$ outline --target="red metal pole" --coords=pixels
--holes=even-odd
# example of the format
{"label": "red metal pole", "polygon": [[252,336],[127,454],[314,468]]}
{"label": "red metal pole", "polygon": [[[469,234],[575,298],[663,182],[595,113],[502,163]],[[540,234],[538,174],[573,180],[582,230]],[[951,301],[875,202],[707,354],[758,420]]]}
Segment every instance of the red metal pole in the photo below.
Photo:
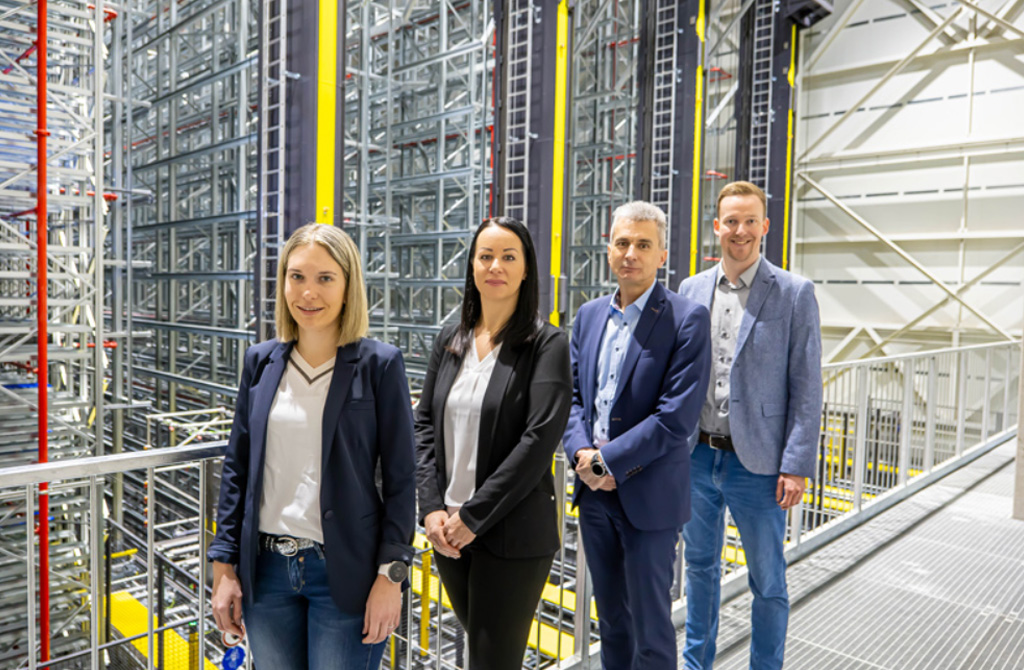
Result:
{"label": "red metal pole", "polygon": [[[48,462],[48,359],[47,296],[48,292],[47,271],[47,236],[48,228],[47,205],[47,90],[47,0],[37,0],[38,19],[37,56],[37,109],[38,127],[36,131],[38,148],[37,169],[37,345],[38,435],[38,459],[40,463]],[[49,557],[49,520],[48,485],[42,482],[39,488],[39,550],[40,556],[39,583],[40,637],[41,646],[40,659],[44,662],[50,660]]]}

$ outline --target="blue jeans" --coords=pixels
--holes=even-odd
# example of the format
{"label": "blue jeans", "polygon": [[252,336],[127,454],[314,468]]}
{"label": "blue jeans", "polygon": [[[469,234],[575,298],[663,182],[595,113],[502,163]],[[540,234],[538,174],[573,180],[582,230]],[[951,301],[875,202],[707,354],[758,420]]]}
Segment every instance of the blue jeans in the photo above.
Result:
{"label": "blue jeans", "polygon": [[739,531],[746,559],[750,588],[753,595],[750,654],[750,669],[755,670],[773,670],[782,668],[789,611],[785,559],[783,554],[786,514],[776,502],[777,475],[765,476],[752,473],[742,466],[735,453],[716,450],[701,442],[694,451],[691,460],[691,520],[683,526],[687,605],[686,638],[683,656],[687,670],[711,670],[714,661],[719,620],[721,565],[724,536],[724,511],[728,507]]}
{"label": "blue jeans", "polygon": [[325,561],[321,549],[317,547],[304,550],[291,557],[263,551],[258,555],[253,603],[243,611],[247,637],[257,670],[375,670],[379,667],[386,642],[370,645],[362,644],[363,617],[340,612],[329,592]]}

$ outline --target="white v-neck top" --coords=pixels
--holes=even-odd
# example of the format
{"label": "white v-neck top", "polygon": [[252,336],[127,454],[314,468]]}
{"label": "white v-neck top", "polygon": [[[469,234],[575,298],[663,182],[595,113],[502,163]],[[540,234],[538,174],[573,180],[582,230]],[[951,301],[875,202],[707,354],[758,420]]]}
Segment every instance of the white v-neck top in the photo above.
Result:
{"label": "white v-neck top", "polygon": [[259,532],[287,535],[324,542],[320,516],[320,487],[322,456],[322,427],[324,408],[335,364],[333,358],[314,369],[293,347],[272,405],[267,424],[266,449],[259,517]]}
{"label": "white v-neck top", "polygon": [[463,358],[462,364],[446,400],[444,415],[444,438],[447,484],[445,495],[445,505],[449,507],[461,507],[475,492],[478,448],[482,402],[498,356],[500,344],[481,360],[478,355],[474,336],[470,348]]}

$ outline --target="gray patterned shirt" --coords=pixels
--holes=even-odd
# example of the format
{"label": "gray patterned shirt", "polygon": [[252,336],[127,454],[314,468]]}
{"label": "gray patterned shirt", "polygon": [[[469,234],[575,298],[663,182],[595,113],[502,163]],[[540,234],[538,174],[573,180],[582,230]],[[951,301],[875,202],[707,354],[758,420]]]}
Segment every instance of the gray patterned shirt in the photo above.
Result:
{"label": "gray patterned shirt", "polygon": [[729,424],[730,376],[736,341],[753,282],[761,261],[760,255],[756,262],[741,274],[737,285],[732,285],[726,276],[720,262],[716,276],[716,285],[712,301],[711,312],[712,374],[700,419],[700,429],[706,433],[718,435],[731,435]]}

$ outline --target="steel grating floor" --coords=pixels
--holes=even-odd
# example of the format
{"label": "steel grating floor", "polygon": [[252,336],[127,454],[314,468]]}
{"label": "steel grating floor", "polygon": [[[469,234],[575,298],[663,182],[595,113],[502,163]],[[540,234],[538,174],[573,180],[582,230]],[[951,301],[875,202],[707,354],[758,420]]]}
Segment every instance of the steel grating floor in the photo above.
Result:
{"label": "steel grating floor", "polygon": [[[792,609],[785,667],[789,670],[1024,670],[1024,522],[1011,519],[1015,441],[1008,442],[789,568]],[[745,670],[748,666],[750,595],[746,595],[723,607],[715,670]]]}

